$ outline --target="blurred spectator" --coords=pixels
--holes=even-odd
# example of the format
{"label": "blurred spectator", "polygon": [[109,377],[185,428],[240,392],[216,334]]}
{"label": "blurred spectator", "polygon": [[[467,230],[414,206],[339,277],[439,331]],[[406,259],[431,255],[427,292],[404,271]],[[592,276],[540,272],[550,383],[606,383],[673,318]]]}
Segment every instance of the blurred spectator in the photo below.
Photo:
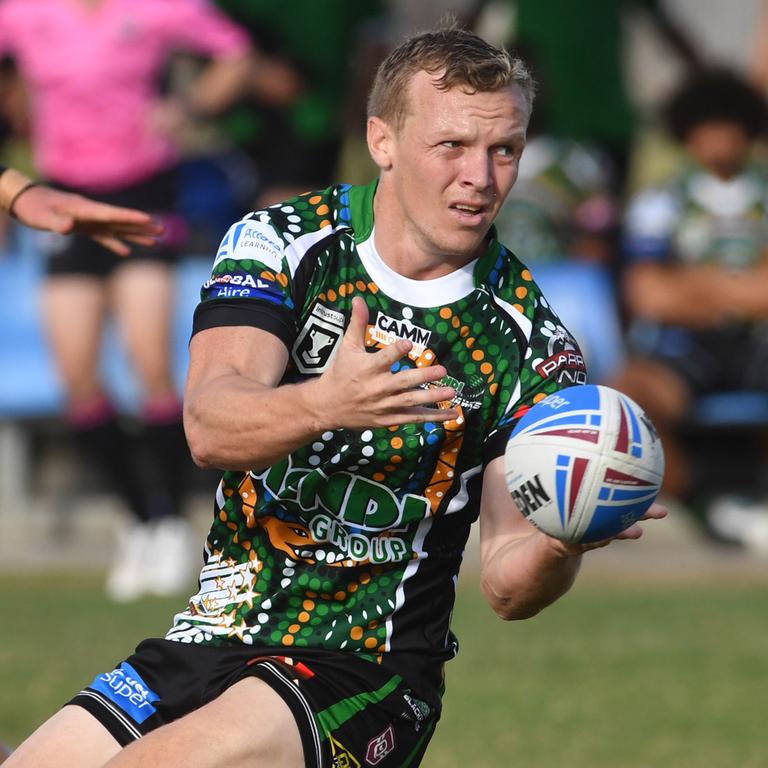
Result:
{"label": "blurred spectator", "polygon": [[[591,142],[558,138],[547,131],[547,85],[539,82],[539,93],[528,130],[526,147],[519,165],[518,179],[495,220],[499,238],[530,267],[550,303],[558,307],[558,313],[578,339],[593,381],[600,382],[615,374],[623,359],[623,345],[613,274],[620,207],[614,189],[610,162],[600,148]],[[589,314],[582,311],[585,303],[591,308]],[[525,57],[534,65],[534,57]]]}
{"label": "blurred spectator", "polygon": [[[172,137],[188,115],[219,112],[242,88],[250,66],[248,36],[204,0],[4,0],[0,5],[0,53],[13,56],[29,91],[34,159],[38,168],[53,185],[110,203],[148,209],[164,220],[173,238],[174,171],[179,155]],[[126,529],[106,585],[114,599],[130,599],[142,593],[148,581],[171,593],[185,586],[191,572],[188,526],[180,515],[184,467],[190,462],[181,423],[181,406],[171,374],[168,353],[173,284],[172,265],[177,253],[171,238],[154,249],[138,248],[122,259],[85,237],[51,235],[43,306],[48,336],[68,397],[67,418],[84,453],[100,466],[134,516],[135,523]],[[154,476],[151,483],[138,470],[135,453],[100,382],[99,361],[103,323],[111,309],[147,396],[142,413],[144,444]],[[176,49],[190,50],[213,59],[189,89],[178,97],[160,97],[159,84],[169,57]]]}
{"label": "blurred spectator", "polygon": [[[644,10],[658,32],[689,65],[697,67],[701,64],[699,55],[685,34],[669,16],[660,0],[593,0],[587,4],[568,0],[503,0],[515,8],[511,45],[522,50],[533,58],[535,74],[544,85],[544,103],[540,117],[553,137],[596,145],[611,160],[610,174],[619,196],[624,189],[636,127],[636,121],[624,74],[625,44],[624,28],[627,12],[636,8]],[[501,0],[479,0],[478,9]]]}
{"label": "blurred spectator", "polygon": [[764,94],[768,93],[768,0],[763,0],[760,4],[760,17],[755,30],[749,64],[749,74],[752,81]]}
{"label": "blurred spectator", "polygon": [[[258,206],[267,205],[311,189],[321,188],[329,184],[337,166],[341,149],[347,98],[355,73],[352,65],[359,51],[363,23],[382,14],[382,2],[378,0],[357,0],[353,3],[342,0],[326,0],[320,3],[315,0],[216,0],[218,6],[249,31],[259,47],[291,66],[300,79],[301,89],[288,104],[272,101],[272,107],[263,99],[243,104],[223,121],[229,133],[254,161],[262,181]],[[279,76],[289,81],[290,76],[284,70]],[[364,117],[364,106],[361,102],[360,111]]]}
{"label": "blurred spectator", "polygon": [[[610,166],[600,149],[591,143],[560,139],[540,130],[542,122],[535,111],[529,129],[525,152],[520,163],[517,182],[495,221],[500,240],[531,265],[560,263],[573,260],[608,266],[613,262],[613,245],[619,214],[619,204],[614,195]],[[545,99],[537,99],[536,110],[545,108]]]}
{"label": "blurred spectator", "polygon": [[[605,163],[599,150],[585,143],[561,140],[549,136],[534,135],[528,142],[520,163],[518,180],[495,220],[499,238],[528,265],[563,320],[578,339],[594,381],[599,382],[614,374],[622,362],[623,346],[612,271],[618,207],[612,191]],[[583,311],[585,302],[591,308],[589,313]]]}
{"label": "blurred spectator", "polygon": [[[671,133],[687,152],[688,166],[665,185],[640,192],[631,202],[626,217],[624,297],[635,323],[632,332],[635,356],[615,384],[645,408],[663,435],[667,460],[665,491],[687,500],[693,490],[690,463],[679,442],[679,428],[697,396],[722,390],[768,390],[768,221],[768,172],[751,159],[751,150],[766,128],[767,109],[763,96],[738,75],[720,69],[693,76],[670,101],[665,116]],[[716,533],[768,550],[768,510],[729,506],[727,511],[713,506],[709,521]]]}

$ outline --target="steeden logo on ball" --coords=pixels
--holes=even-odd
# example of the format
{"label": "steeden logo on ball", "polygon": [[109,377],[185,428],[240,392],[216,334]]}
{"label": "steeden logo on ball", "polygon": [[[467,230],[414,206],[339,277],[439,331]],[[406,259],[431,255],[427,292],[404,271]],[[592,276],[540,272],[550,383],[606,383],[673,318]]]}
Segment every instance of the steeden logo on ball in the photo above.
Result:
{"label": "steeden logo on ball", "polygon": [[505,455],[505,469],[508,488],[518,508],[532,523],[551,536],[569,542],[594,542],[614,536],[641,518],[656,498],[663,478],[664,462],[662,446],[652,422],[634,401],[617,390],[602,385],[581,385],[565,389],[546,398],[531,408],[519,422],[509,439]]}

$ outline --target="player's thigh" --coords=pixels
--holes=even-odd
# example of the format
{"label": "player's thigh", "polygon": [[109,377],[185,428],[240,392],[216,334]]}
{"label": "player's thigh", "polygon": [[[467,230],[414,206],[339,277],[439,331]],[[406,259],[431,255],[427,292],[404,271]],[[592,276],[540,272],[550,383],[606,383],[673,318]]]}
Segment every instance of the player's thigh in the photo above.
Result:
{"label": "player's thigh", "polygon": [[120,752],[121,746],[100,723],[85,710],[77,706],[65,706],[41,726],[11,754],[3,764],[3,768],[61,768],[65,766],[77,766],[77,768],[98,768],[105,765],[110,759]]}
{"label": "player's thigh", "polygon": [[165,768],[262,768],[302,768],[305,764],[300,735],[294,716],[281,697],[267,683],[249,676],[235,684],[215,700],[169,725],[161,727],[127,747],[109,763],[109,768],[132,768],[155,765]]}
{"label": "player's thigh", "polygon": [[54,275],[46,280],[43,290],[42,310],[45,329],[57,367],[67,390],[74,399],[88,398],[99,390],[99,361],[103,328],[107,303],[106,282],[97,276],[74,275]]}
{"label": "player's thigh", "polygon": [[145,259],[134,259],[120,266],[112,275],[110,288],[112,306],[121,336],[126,346],[130,359],[149,394],[164,394],[172,387],[170,346],[175,286],[172,266],[165,262]]}

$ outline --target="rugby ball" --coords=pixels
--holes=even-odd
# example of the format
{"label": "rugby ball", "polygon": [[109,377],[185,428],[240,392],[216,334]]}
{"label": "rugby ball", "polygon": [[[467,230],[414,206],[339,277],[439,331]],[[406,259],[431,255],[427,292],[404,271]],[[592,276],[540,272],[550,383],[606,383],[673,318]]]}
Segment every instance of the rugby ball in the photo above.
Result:
{"label": "rugby ball", "polygon": [[642,517],[657,496],[663,479],[664,459],[661,442],[651,421],[636,403],[619,391],[605,386],[588,384],[569,387],[538,402],[519,420],[508,441],[505,453],[505,475],[508,488],[518,508],[528,520],[548,535],[569,543],[589,543],[613,537]]}

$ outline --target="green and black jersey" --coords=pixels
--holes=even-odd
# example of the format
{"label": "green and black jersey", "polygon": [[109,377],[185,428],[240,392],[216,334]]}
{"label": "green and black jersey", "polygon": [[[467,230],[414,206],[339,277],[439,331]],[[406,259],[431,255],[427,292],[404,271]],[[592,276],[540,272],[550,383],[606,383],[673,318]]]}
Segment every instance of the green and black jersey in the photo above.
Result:
{"label": "green and black jersey", "polygon": [[213,645],[238,643],[353,652],[368,655],[409,675],[436,680],[428,671],[455,654],[457,645],[449,627],[457,577],[470,527],[478,515],[483,465],[503,454],[506,438],[515,422],[532,404],[561,387],[585,381],[584,364],[576,344],[540,293],[528,270],[494,238],[481,258],[444,277],[419,282],[394,273],[378,256],[374,245],[373,184],[366,187],[335,186],[248,215],[226,233],[195,314],[194,333],[215,326],[256,326],[277,335],[291,352],[284,382],[297,382],[323,373],[341,341],[355,295],[364,298],[370,311],[366,342],[372,352],[405,337],[414,347],[392,370],[441,364],[449,371],[444,381],[456,389],[457,420],[378,429],[329,431],[273,466],[226,472],[218,489],[199,590],[167,635],[168,639]]}

